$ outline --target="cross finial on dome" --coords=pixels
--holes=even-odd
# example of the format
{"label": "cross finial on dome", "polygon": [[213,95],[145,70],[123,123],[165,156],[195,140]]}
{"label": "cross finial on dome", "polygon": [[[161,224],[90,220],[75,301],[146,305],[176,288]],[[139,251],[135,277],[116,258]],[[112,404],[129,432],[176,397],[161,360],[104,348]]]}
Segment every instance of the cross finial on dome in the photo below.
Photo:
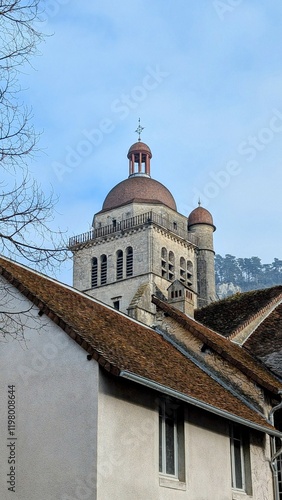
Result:
{"label": "cross finial on dome", "polygon": [[199,208],[201,205],[201,199],[199,197],[198,204]]}
{"label": "cross finial on dome", "polygon": [[140,117],[139,119],[139,124],[135,132],[138,133],[139,137],[138,138],[139,143],[141,140],[141,134],[144,129],[145,128],[141,126],[140,121]]}

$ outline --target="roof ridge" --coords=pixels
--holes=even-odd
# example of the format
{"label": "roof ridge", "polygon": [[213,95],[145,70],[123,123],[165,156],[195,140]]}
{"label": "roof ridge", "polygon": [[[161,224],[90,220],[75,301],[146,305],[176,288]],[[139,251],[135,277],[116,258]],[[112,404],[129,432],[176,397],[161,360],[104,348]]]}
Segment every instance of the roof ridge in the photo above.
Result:
{"label": "roof ridge", "polygon": [[[56,286],[64,288],[82,297],[87,300],[101,305],[110,311],[114,311],[118,314],[122,316],[127,320],[132,321],[145,328],[152,330],[151,327],[141,322],[134,318],[129,317],[128,315],[122,312],[117,310],[101,301],[100,300],[89,295],[84,292],[77,289],[71,286],[47,275],[15,261],[1,255],[0,258],[0,275],[3,275],[12,285],[14,280],[19,283],[19,286],[24,288],[28,291],[28,288],[20,282],[18,278],[15,278],[12,272],[8,270],[2,265],[1,260],[3,260],[10,264],[17,266],[21,268],[27,272],[33,273],[40,277],[40,278],[45,279],[55,284]],[[34,292],[28,292],[40,301]],[[59,314],[54,312],[59,318]]]}
{"label": "roof ridge", "polygon": [[[231,340],[232,340],[249,325],[253,321],[258,317],[269,309],[269,315],[274,310],[275,306],[279,305],[280,304],[278,303],[282,301],[282,291],[279,295],[272,299],[263,307],[260,310],[253,314],[238,327],[232,332],[228,335],[225,337]],[[255,331],[258,325],[256,325],[253,331],[249,334],[247,338]],[[264,319],[268,316],[267,314]],[[246,339],[245,339],[243,343],[244,343]]]}
{"label": "roof ridge", "polygon": [[[88,359],[92,358],[98,362],[101,367],[116,376],[120,376],[126,371],[135,374],[135,378],[142,377],[150,381],[152,387],[159,387],[158,383],[166,388],[166,393],[173,391],[183,395],[195,404],[205,404],[209,411],[212,407],[229,419],[231,414],[236,418],[244,419],[249,426],[259,425],[261,429],[273,429],[266,419],[257,412],[251,409],[214,380],[192,361],[186,358],[168,342],[159,336],[155,330],[76,290],[25,267],[0,258],[0,273],[6,276],[9,282],[31,301],[56,325],[60,328],[83,349],[88,353]],[[201,329],[194,326],[194,330]]]}

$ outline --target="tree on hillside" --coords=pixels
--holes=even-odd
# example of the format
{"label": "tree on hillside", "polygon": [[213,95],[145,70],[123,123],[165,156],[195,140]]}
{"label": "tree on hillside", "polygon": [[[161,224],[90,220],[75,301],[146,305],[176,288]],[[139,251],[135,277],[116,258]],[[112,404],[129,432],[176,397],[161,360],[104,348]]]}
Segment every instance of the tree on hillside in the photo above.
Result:
{"label": "tree on hillside", "polygon": [[[32,57],[36,54],[43,35],[35,26],[39,19],[39,0],[0,0],[0,165],[1,171],[0,194],[0,252],[16,260],[24,260],[30,262],[36,267],[53,272],[67,256],[61,231],[52,231],[53,212],[55,200],[52,193],[46,195],[32,177],[28,171],[27,163],[35,148],[37,141],[37,135],[31,123],[31,112],[22,102],[22,90],[20,84],[20,72],[31,64]],[[23,332],[23,326],[20,321],[19,311],[15,312],[8,309],[10,287],[2,285],[1,292],[0,328],[3,337],[11,335],[11,331],[16,332],[16,336],[20,337]]]}
{"label": "tree on hillside", "polygon": [[245,258],[237,258],[229,254],[224,257],[216,254],[215,261],[215,269],[216,285],[229,284],[235,285],[241,289],[241,291],[245,291],[268,287],[282,284],[282,260],[275,258],[271,264],[262,264],[261,259],[257,257]]}

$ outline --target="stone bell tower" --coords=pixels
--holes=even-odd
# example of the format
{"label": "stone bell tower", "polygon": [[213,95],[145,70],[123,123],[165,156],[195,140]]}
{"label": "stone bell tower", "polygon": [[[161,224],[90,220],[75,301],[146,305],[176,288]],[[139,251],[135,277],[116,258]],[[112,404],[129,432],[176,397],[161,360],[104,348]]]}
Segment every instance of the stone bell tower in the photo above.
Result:
{"label": "stone bell tower", "polygon": [[199,206],[190,213],[188,220],[188,230],[192,233],[197,236],[198,243],[197,260],[198,286],[197,285],[198,293],[198,308],[208,305],[211,302],[216,300],[215,285],[215,272],[214,255],[215,255],[213,243],[213,233],[216,229],[213,223],[213,218],[209,211],[203,208],[199,201]]}
{"label": "stone bell tower", "polygon": [[[212,300],[215,296],[212,266],[213,252],[212,234],[214,229],[211,215],[200,206],[190,214],[188,222],[186,217],[178,212],[174,198],[165,186],[151,177],[151,165],[152,153],[148,145],[142,142],[139,135],[143,128],[138,126],[139,140],[130,147],[127,156],[129,163],[129,176],[111,189],[105,199],[101,210],[94,215],[91,231],[70,239],[70,248],[73,253],[73,267],[74,287],[131,316],[151,326],[155,318],[155,306],[151,300],[152,294],[156,294],[169,301],[174,290],[168,291],[171,284],[176,281],[186,289],[189,297],[189,310],[191,314],[198,304],[205,304]],[[204,224],[200,216],[199,210],[206,214]],[[207,278],[201,275],[208,273]]]}

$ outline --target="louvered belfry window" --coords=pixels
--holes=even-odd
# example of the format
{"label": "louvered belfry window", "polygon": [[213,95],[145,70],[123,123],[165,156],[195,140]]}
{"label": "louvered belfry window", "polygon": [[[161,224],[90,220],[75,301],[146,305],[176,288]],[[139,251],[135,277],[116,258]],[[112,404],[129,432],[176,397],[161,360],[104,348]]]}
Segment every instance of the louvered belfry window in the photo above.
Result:
{"label": "louvered belfry window", "polygon": [[119,280],[123,278],[123,252],[122,250],[118,250],[116,254],[116,279]]}
{"label": "louvered belfry window", "polygon": [[133,276],[133,249],[132,247],[128,247],[126,250],[126,276],[128,277]]}
{"label": "louvered belfry window", "polygon": [[91,276],[91,284],[92,288],[97,287],[98,285],[98,261],[96,257],[93,257],[92,261]]}
{"label": "louvered belfry window", "polygon": [[102,255],[101,258],[101,278],[100,282],[102,286],[103,285],[107,283],[107,257],[106,255]]}

